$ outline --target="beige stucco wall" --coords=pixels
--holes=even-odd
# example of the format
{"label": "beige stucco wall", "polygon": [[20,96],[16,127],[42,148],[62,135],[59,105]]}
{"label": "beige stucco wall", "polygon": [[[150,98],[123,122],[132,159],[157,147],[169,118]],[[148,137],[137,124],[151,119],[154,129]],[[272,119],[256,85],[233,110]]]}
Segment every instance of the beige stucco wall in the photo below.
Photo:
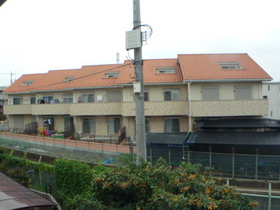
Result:
{"label": "beige stucco wall", "polygon": [[268,100],[264,99],[258,99],[254,100],[231,100],[209,101],[192,101],[191,104],[191,111],[192,109],[191,115],[194,116],[250,116],[267,115],[268,111]]}

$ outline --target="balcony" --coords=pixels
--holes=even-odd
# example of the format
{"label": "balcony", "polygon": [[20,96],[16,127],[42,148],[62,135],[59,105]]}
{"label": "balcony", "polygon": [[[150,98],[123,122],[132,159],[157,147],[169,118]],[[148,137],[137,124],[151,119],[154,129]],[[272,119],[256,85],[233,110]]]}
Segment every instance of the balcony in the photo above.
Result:
{"label": "balcony", "polygon": [[253,100],[230,100],[208,101],[191,101],[191,114],[193,117],[218,116],[256,116],[267,115],[268,113],[268,100],[266,99],[257,99]]}
{"label": "balcony", "polygon": [[[187,115],[188,106],[188,102],[186,101],[165,101],[155,102],[145,101],[144,104],[145,112],[145,116],[168,116],[183,115]],[[126,102],[122,103],[122,115],[125,116],[135,116],[135,102]]]}
{"label": "balcony", "polygon": [[31,105],[4,105],[4,114],[8,115],[23,114],[32,114],[32,109]]}
{"label": "balcony", "polygon": [[60,103],[55,104],[38,104],[28,105],[32,107],[32,115],[66,115],[70,113],[70,108],[71,104],[69,103]]}
{"label": "balcony", "polygon": [[113,102],[109,103],[79,103],[71,104],[70,113],[70,115],[121,115],[122,113],[122,102]]}

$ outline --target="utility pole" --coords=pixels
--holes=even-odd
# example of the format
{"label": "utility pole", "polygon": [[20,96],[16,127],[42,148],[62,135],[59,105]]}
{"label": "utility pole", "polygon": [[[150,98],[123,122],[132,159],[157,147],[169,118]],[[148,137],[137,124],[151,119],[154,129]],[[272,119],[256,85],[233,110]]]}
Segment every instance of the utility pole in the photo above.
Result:
{"label": "utility pole", "polygon": [[[134,93],[135,101],[135,113],[136,133],[137,155],[136,164],[139,165],[141,164],[141,161],[147,161],[146,156],[146,143],[145,124],[144,103],[144,92],[143,71],[142,50],[142,44],[141,47],[137,48],[134,49],[134,57],[135,79],[135,84],[137,84],[140,86],[140,90]],[[140,0],[133,0],[133,23],[134,29],[139,28],[141,28],[140,5]]]}

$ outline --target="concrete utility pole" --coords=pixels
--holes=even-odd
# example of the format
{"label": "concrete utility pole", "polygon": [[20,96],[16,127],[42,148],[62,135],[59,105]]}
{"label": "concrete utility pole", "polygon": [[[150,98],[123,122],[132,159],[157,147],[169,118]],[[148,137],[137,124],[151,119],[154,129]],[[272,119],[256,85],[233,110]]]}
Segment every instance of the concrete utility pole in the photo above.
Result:
{"label": "concrete utility pole", "polygon": [[[137,159],[136,161],[137,165],[141,165],[141,161],[147,161],[146,156],[146,143],[145,124],[144,103],[144,94],[143,73],[142,48],[142,45],[140,48],[135,48],[134,51],[134,56],[135,78],[135,83],[140,83],[140,90],[139,92],[135,92],[135,110],[136,116],[135,114],[136,120],[135,118],[136,128],[136,132],[137,154]],[[140,0],[133,0],[133,25],[135,30],[137,27],[141,27],[140,8]]]}
{"label": "concrete utility pole", "polygon": [[0,7],[7,1],[5,0],[0,0]]}

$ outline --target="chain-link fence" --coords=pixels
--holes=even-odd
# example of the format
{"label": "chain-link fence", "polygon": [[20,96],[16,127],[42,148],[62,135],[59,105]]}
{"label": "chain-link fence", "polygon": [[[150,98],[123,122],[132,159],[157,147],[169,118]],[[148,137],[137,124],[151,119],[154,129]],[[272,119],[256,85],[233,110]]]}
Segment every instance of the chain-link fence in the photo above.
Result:
{"label": "chain-link fence", "polygon": [[169,164],[174,166],[179,165],[182,161],[185,162],[198,163],[205,167],[209,167],[212,168],[211,174],[217,176],[221,177],[236,178],[242,178],[260,180],[280,180],[280,156],[259,155],[256,153],[255,155],[241,154],[237,154],[233,153],[231,154],[225,153],[201,152],[193,151],[189,151],[187,147],[180,147],[176,148],[172,147],[168,147],[163,149],[148,147],[147,150],[147,160],[152,162],[156,161],[160,156],[170,163]]}
{"label": "chain-link fence", "polygon": [[85,141],[62,139],[51,137],[36,136],[28,135],[6,132],[0,132],[0,146],[6,147],[11,149],[43,155],[80,161],[96,164],[103,163],[109,163],[113,165],[120,165],[125,164],[132,160],[137,149],[131,145],[108,144],[102,143],[98,143],[89,141]]}

